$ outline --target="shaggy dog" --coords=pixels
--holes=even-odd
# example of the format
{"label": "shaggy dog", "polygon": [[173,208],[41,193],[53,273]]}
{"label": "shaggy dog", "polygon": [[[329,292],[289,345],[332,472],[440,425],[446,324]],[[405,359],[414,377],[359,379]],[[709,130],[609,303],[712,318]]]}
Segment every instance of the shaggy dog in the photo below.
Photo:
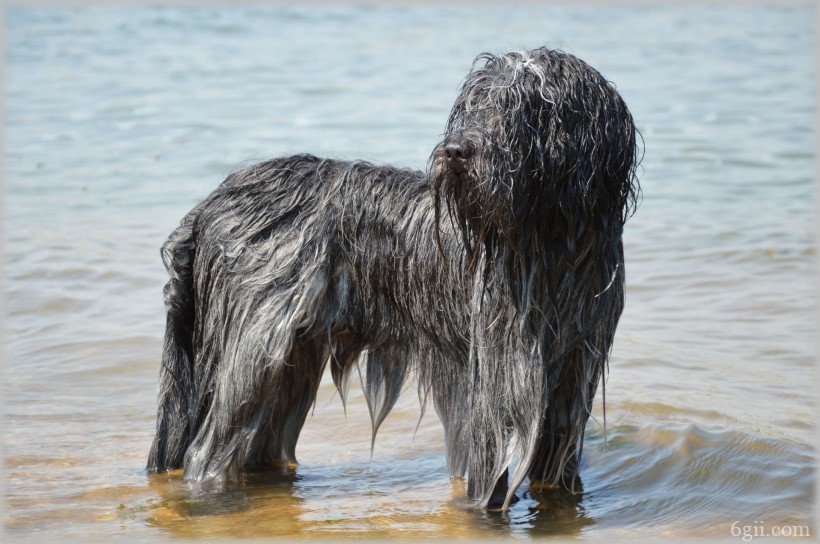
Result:
{"label": "shaggy dog", "polygon": [[415,373],[423,400],[431,397],[444,428],[448,468],[454,477],[468,477],[467,494],[477,505],[508,507],[526,476],[535,484],[569,486],[577,471],[584,431],[598,384],[604,373],[624,298],[623,226],[638,198],[636,129],[628,109],[612,85],[583,61],[565,52],[541,49],[478,57],[453,106],[443,140],[431,154],[429,173],[301,155],[273,159],[234,173],[183,219],[161,250],[170,279],[165,288],[167,322],[159,384],[157,427],[147,466],[151,472],[183,467],[185,479],[220,484],[241,478],[244,466],[295,460],[295,445],[327,364],[343,401],[352,368],[360,370],[375,433],[397,400],[405,380]]}

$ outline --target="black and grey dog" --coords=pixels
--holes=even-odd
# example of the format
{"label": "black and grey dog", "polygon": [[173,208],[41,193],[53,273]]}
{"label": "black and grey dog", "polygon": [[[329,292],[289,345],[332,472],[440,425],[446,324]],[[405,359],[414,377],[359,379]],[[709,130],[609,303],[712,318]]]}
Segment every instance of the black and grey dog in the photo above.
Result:
{"label": "black and grey dog", "polygon": [[295,446],[327,364],[343,400],[352,368],[359,368],[375,434],[411,374],[416,374],[422,398],[432,398],[444,428],[448,466],[452,476],[468,478],[468,495],[477,505],[507,508],[525,477],[535,484],[568,485],[576,473],[593,398],[604,373],[624,299],[623,227],[638,197],[636,132],[630,112],[612,85],[595,70],[569,53],[540,49],[477,57],[451,112],[443,139],[431,155],[429,173],[300,155],[270,160],[234,173],[186,216],[161,249],[171,279],[165,287],[167,323],[160,376],[157,427],[147,466],[152,472],[184,467],[185,479],[219,484],[241,478],[244,466],[295,460]]}

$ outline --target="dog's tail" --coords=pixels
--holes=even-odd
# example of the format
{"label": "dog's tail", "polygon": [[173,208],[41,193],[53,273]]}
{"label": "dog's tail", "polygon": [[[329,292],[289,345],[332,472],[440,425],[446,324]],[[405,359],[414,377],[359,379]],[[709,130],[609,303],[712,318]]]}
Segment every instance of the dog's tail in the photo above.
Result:
{"label": "dog's tail", "polygon": [[149,454],[147,465],[148,471],[163,471],[182,467],[184,454],[192,438],[193,412],[195,405],[195,393],[193,343],[195,315],[193,265],[195,254],[195,246],[193,236],[193,222],[198,213],[197,207],[187,215],[161,248],[161,257],[170,277],[164,288],[164,297],[167,315],[159,381],[156,433]]}

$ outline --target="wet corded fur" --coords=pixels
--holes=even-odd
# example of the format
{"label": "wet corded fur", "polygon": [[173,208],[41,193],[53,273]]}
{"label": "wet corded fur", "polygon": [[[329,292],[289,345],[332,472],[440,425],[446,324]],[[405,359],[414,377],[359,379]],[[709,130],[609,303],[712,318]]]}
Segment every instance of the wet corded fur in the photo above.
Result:
{"label": "wet corded fur", "polygon": [[526,476],[537,484],[572,486],[594,397],[605,370],[624,299],[623,225],[638,198],[636,132],[630,112],[612,85],[586,63],[567,53],[544,49],[480,56],[464,83],[449,118],[443,140],[432,153],[428,173],[299,155],[264,162],[234,173],[185,217],[161,250],[171,278],[165,289],[167,323],[159,386],[157,430],[147,465],[153,471],[184,467],[185,479],[219,484],[240,478],[245,465],[295,460],[295,445],[327,365],[344,402],[350,372],[359,369],[373,424],[373,438],[406,382],[415,373],[423,400],[431,398],[444,427],[448,467],[453,476],[468,476],[468,496],[478,504],[508,507]]}

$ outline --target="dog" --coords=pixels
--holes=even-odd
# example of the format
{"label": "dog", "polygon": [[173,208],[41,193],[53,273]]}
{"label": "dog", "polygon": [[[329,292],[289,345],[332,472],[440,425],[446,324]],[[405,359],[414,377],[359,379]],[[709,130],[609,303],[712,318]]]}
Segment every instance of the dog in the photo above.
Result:
{"label": "dog", "polygon": [[477,57],[459,92],[442,137],[423,172],[354,161],[324,159],[305,154],[274,159],[236,171],[187,215],[160,250],[170,278],[164,290],[167,318],[159,382],[157,426],[147,465],[149,472],[183,467],[185,479],[217,486],[240,479],[246,466],[296,461],[295,446],[327,365],[344,402],[352,369],[358,368],[372,421],[373,439],[409,377],[415,375],[422,399],[431,398],[443,425],[448,469],[453,477],[467,477],[467,497],[479,507],[508,509],[520,484],[572,487],[582,452],[584,428],[605,370],[624,301],[623,227],[639,199],[637,132],[631,114],[615,87],[585,62],[560,50],[540,49]]}

